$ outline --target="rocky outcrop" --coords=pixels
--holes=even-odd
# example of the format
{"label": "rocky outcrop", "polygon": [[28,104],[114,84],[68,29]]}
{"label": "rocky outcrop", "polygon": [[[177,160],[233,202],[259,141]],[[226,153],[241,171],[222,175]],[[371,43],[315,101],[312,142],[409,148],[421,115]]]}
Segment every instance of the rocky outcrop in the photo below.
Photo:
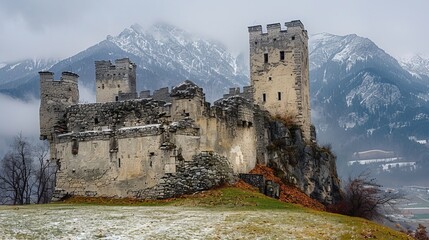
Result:
{"label": "rocky outcrop", "polygon": [[328,147],[321,147],[314,143],[307,143],[303,141],[300,129],[295,127],[288,127],[280,120],[266,120],[269,125],[269,145],[267,146],[268,160],[267,166],[274,169],[277,176],[281,178],[284,183],[292,184],[300,189],[309,196],[325,204],[331,204],[336,202],[341,199],[340,180],[338,177],[336,167],[336,156],[332,153]]}

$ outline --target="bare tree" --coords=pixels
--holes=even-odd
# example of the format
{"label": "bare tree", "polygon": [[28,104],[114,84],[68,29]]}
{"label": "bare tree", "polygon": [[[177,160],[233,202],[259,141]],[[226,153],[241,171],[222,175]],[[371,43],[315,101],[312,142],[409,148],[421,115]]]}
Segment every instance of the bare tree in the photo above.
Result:
{"label": "bare tree", "polygon": [[34,191],[36,196],[35,203],[48,203],[52,196],[54,189],[54,185],[56,173],[56,164],[49,160],[48,156],[49,154],[49,148],[46,142],[42,143],[44,144],[40,144],[35,147],[35,159],[34,186],[35,190]]}
{"label": "bare tree", "polygon": [[31,200],[31,180],[33,168],[32,163],[32,153],[31,146],[20,133],[15,139],[12,147],[12,151],[6,154],[4,158],[2,159],[1,164],[3,170],[0,174],[0,178],[3,196],[2,197],[2,203],[23,204],[28,204]]}
{"label": "bare tree", "polygon": [[388,211],[395,211],[396,209],[395,205],[397,204],[399,200],[404,199],[404,195],[399,193],[399,192],[387,190],[383,190],[381,185],[377,184],[374,178],[369,178],[369,172],[364,172],[354,179],[349,178],[349,180],[344,189],[344,199],[336,205],[332,207],[333,211],[346,215],[360,217],[372,220],[382,219]]}
{"label": "bare tree", "polygon": [[32,202],[37,203],[45,203],[49,202],[53,192],[56,170],[56,164],[50,163],[48,156],[49,149],[47,144],[42,144],[34,146],[20,134],[15,139],[12,145],[12,149],[0,160],[0,203],[5,204],[28,204]]}

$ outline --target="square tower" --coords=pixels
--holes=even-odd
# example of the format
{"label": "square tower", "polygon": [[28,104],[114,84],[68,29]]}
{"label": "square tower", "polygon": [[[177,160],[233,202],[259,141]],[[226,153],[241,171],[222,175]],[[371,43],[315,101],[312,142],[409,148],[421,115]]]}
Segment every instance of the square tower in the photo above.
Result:
{"label": "square tower", "polygon": [[300,20],[290,21],[285,23],[286,29],[283,30],[280,23],[271,24],[267,25],[267,32],[263,33],[261,25],[249,27],[250,63],[250,72],[251,84],[253,88],[253,98],[255,103],[261,106],[273,116],[293,119],[297,125],[301,127],[305,140],[310,141],[310,129],[311,123],[310,108],[309,85],[308,44],[308,34]]}
{"label": "square tower", "polygon": [[115,60],[115,66],[109,61],[95,61],[96,75],[96,102],[110,102],[119,101],[119,94],[136,94],[136,64],[132,63],[128,58],[121,59]]}

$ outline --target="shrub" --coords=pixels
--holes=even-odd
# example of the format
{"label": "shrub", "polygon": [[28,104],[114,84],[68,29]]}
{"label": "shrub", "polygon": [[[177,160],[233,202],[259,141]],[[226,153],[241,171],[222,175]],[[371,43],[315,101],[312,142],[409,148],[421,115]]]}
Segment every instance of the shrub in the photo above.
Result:
{"label": "shrub", "polygon": [[395,205],[397,201],[404,198],[402,194],[390,191],[386,191],[381,188],[382,186],[376,183],[375,179],[369,177],[369,172],[364,172],[354,179],[349,178],[349,180],[344,189],[344,196],[343,200],[336,204],[328,208],[334,212],[350,216],[360,217],[371,220],[375,220],[384,218],[384,214],[388,211],[392,210],[396,210]]}

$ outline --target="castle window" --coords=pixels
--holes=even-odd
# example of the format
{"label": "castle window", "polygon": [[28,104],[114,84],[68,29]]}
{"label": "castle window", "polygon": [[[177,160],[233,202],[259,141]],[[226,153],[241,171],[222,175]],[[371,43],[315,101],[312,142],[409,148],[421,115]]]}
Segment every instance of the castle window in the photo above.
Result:
{"label": "castle window", "polygon": [[281,100],[281,92],[278,92],[278,100]]}
{"label": "castle window", "polygon": [[291,40],[295,40],[295,36],[292,36]]}
{"label": "castle window", "polygon": [[285,58],[285,52],[284,51],[280,51],[280,59],[282,62]]}
{"label": "castle window", "polygon": [[78,154],[79,144],[77,140],[78,139],[73,139],[72,142],[72,153],[73,155],[77,155]]}
{"label": "castle window", "polygon": [[104,84],[102,84],[102,89],[104,89]]}
{"label": "castle window", "polygon": [[94,123],[97,124],[99,123],[99,121],[97,117],[94,118]]}
{"label": "castle window", "polygon": [[121,165],[121,160],[122,159],[118,158],[118,166],[120,169]]}
{"label": "castle window", "polygon": [[272,79],[271,75],[269,78],[268,76],[268,80],[271,81]]}
{"label": "castle window", "polygon": [[268,63],[268,53],[264,53],[264,63]]}
{"label": "castle window", "polygon": [[262,98],[263,96],[263,102],[266,102],[266,94],[264,92]]}
{"label": "castle window", "polygon": [[120,87],[119,83],[118,85],[117,85],[119,89]]}
{"label": "castle window", "polygon": [[257,45],[257,41],[255,41],[254,44]]}
{"label": "castle window", "polygon": [[273,41],[276,41],[278,39],[274,38]]}
{"label": "castle window", "polygon": [[115,100],[116,102],[119,101],[119,97],[117,96],[115,96]]}

